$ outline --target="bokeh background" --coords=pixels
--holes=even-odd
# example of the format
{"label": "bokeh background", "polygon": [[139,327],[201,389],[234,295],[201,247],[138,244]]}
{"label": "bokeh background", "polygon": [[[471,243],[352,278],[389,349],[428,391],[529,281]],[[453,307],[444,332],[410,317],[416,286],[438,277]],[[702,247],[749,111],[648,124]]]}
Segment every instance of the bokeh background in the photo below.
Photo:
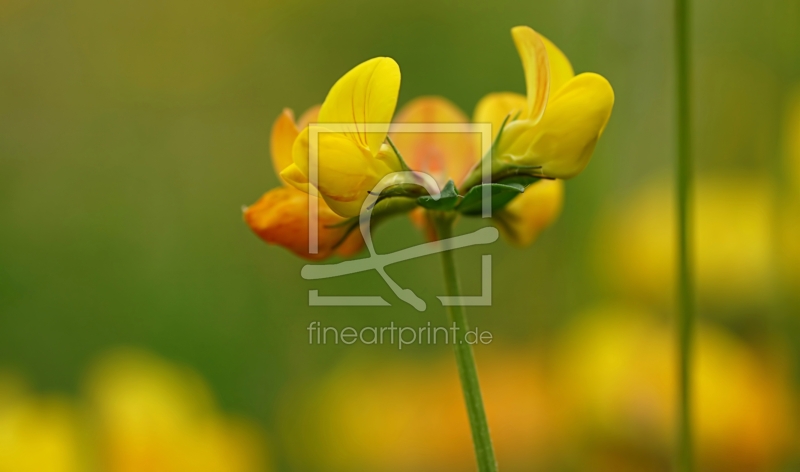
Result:
{"label": "bokeh background", "polygon": [[[269,159],[269,128],[284,106],[299,112],[321,101],[337,77],[366,58],[384,54],[397,59],[403,74],[400,105],[419,95],[445,95],[469,114],[488,91],[524,91],[522,71],[508,30],[518,24],[530,25],[560,45],[578,71],[596,71],[609,79],[617,93],[614,114],[586,172],[568,183],[561,219],[527,250],[493,244],[494,306],[468,310],[471,323],[494,334],[494,342],[476,350],[501,468],[508,471],[668,471],[674,430],[673,185],[674,125],[671,2],[650,0],[433,1],[85,0],[2,0],[0,4],[0,471],[459,471],[473,468],[470,440],[450,346],[309,346],[306,328],[313,320],[330,326],[445,325],[443,309],[433,299],[443,291],[436,257],[405,262],[389,269],[395,279],[430,302],[425,314],[397,301],[391,308],[309,308],[306,292],[394,295],[374,273],[312,283],[300,279],[301,259],[257,239],[242,221],[241,208],[278,184]],[[800,1],[788,0],[712,2],[693,2],[693,87],[697,178],[695,224],[699,314],[694,398],[698,457],[703,471],[791,471],[800,468],[798,430],[800,338]],[[425,240],[403,217],[376,231],[379,251],[397,250]],[[481,247],[458,252],[465,292],[478,293]],[[481,225],[467,220],[461,232]]]}

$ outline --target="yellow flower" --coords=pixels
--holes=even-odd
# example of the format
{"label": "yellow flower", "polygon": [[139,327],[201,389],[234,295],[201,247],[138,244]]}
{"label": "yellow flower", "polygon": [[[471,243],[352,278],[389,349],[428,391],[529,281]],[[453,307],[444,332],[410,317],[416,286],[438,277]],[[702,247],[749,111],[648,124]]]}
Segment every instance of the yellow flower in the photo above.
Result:
{"label": "yellow flower", "polygon": [[[268,191],[256,203],[244,209],[244,219],[253,231],[266,242],[283,246],[301,257],[314,260],[327,258],[335,253],[344,256],[353,255],[363,247],[363,239],[358,231],[353,231],[339,247],[335,247],[345,235],[346,228],[334,226],[345,220],[333,212],[322,199],[318,199],[318,254],[309,254],[309,216],[308,207],[310,195],[291,186],[287,185]],[[320,108],[315,107],[305,112],[296,126],[291,109],[285,109],[273,125],[271,136],[271,149],[273,166],[278,175],[292,164],[292,147],[299,133],[298,127],[305,128],[308,123],[316,119]]]}
{"label": "yellow flower", "polygon": [[[480,160],[480,136],[476,133],[451,133],[431,132],[409,133],[392,133],[392,138],[408,165],[413,169],[431,174],[441,186],[451,179],[458,184],[465,180],[473,168]],[[528,187],[523,194],[517,197],[495,214],[495,222],[503,234],[511,243],[521,247],[530,245],[543,230],[554,222],[560,213],[563,201],[564,183],[559,180],[543,180]],[[446,124],[468,124],[468,119],[462,111],[448,100],[440,97],[421,97],[404,106],[398,114],[395,123]],[[435,233],[429,226],[422,208],[411,213],[412,220],[428,234],[429,239],[436,239]]]}
{"label": "yellow flower", "polygon": [[564,182],[560,180],[542,180],[527,187],[523,194],[515,198],[495,215],[494,219],[501,232],[511,244],[521,247],[527,246],[533,243],[540,233],[554,222],[560,214],[562,208],[564,195]]}
{"label": "yellow flower", "polygon": [[367,61],[355,67],[338,80],[328,94],[320,110],[315,131],[319,131],[317,143],[310,143],[310,128],[305,128],[295,140],[292,151],[293,163],[281,171],[281,177],[300,190],[309,191],[309,163],[310,151],[317,145],[318,178],[314,185],[333,211],[342,216],[349,217],[358,215],[369,191],[387,174],[402,170],[399,159],[385,143],[386,132],[367,132],[367,126],[371,124],[389,124],[395,111],[400,84],[400,71],[396,62],[390,58],[378,57]]}
{"label": "yellow flower", "polygon": [[7,374],[0,373],[0,471],[17,472],[27,471],[34,472],[78,472],[86,469],[80,443],[81,435],[76,409],[66,401],[57,397],[35,397],[29,394],[20,381]]}
{"label": "yellow flower", "polygon": [[605,78],[595,73],[583,73],[576,76],[568,59],[555,45],[529,27],[519,26],[511,30],[525,73],[527,97],[507,92],[489,94],[477,104],[473,121],[492,123],[495,135],[505,119],[510,117],[495,150],[495,160],[509,164],[540,167],[539,172],[547,177],[567,179],[575,176],[585,168],[610,117],[614,101],[614,90]]}
{"label": "yellow flower", "polygon": [[[695,208],[692,227],[698,299],[706,306],[741,314],[753,312],[753,308],[766,306],[772,293],[774,244],[778,236],[773,215],[775,204],[771,185],[767,179],[751,175],[731,175],[722,176],[700,176],[696,185]],[[598,264],[605,274],[604,279],[618,288],[638,295],[647,302],[670,303],[674,300],[675,262],[673,184],[665,176],[643,184],[624,203],[611,206],[596,239]]]}
{"label": "yellow flower", "polygon": [[263,439],[255,427],[244,420],[225,417],[217,411],[211,392],[203,380],[193,372],[167,363],[155,357],[137,351],[120,351],[103,359],[91,373],[88,384],[90,414],[94,421],[95,443],[101,453],[99,469],[110,472],[260,472],[266,467]]}
{"label": "yellow flower", "polygon": [[[570,429],[567,436],[575,447],[586,452],[587,471],[656,470],[671,454],[675,428],[677,381],[675,357],[674,327],[649,313],[633,308],[611,306],[596,309],[574,321],[557,343],[554,370],[557,374],[558,396],[564,401]],[[790,451],[792,438],[793,393],[785,358],[750,347],[736,338],[710,325],[701,324],[698,328],[692,368],[693,378],[692,404],[697,455],[702,471],[744,471],[769,470]]]}
{"label": "yellow flower", "polygon": [[[357,470],[391,472],[426,470],[444,472],[469,470],[473,465],[473,454],[468,420],[461,403],[451,400],[461,394],[456,369],[444,359],[421,363],[399,362],[387,366],[386,361],[354,360],[341,364],[328,378],[311,387],[286,393],[287,403],[282,405],[282,431],[286,444],[291,445],[288,456],[292,470],[324,470],[330,472]],[[484,361],[481,380],[488,420],[491,427],[498,460],[508,470],[553,470],[545,465],[550,458],[558,421],[551,407],[542,360],[528,352],[511,351],[489,354]],[[312,447],[316,454],[307,454]]]}

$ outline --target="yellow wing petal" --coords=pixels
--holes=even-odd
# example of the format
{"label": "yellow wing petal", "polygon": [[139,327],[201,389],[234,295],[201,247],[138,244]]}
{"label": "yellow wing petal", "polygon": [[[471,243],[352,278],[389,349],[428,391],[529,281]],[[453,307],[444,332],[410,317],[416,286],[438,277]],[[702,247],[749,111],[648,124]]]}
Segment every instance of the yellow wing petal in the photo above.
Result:
{"label": "yellow wing petal", "polygon": [[512,27],[512,35],[523,65],[526,80],[527,100],[527,113],[523,117],[535,123],[541,118],[548,100],[550,88],[550,76],[548,56],[546,46],[540,35],[530,28],[525,26]]}
{"label": "yellow wing petal", "polygon": [[503,235],[512,244],[519,247],[523,247],[532,244],[541,232],[549,226],[553,224],[559,215],[563,206],[564,182],[560,180],[541,180],[527,188],[524,193],[513,200],[496,216],[498,227]]}
{"label": "yellow wing petal", "polygon": [[270,144],[271,148],[272,161],[276,174],[280,175],[285,168],[292,164],[292,146],[298,134],[294,121],[294,116],[291,109],[285,108],[273,124],[271,132],[271,140]]}
{"label": "yellow wing petal", "polygon": [[401,77],[399,67],[393,59],[379,56],[357,66],[348,72],[334,84],[321,107],[318,119],[320,123],[355,123],[357,132],[346,133],[349,138],[371,151],[374,156],[385,139],[386,133],[366,133],[364,123],[390,123],[396,107]]}
{"label": "yellow wing petal", "polygon": [[509,133],[504,133],[499,147],[501,156],[526,165],[542,166],[542,173],[550,177],[565,179],[573,177],[582,171],[589,162],[595,146],[609,120],[614,102],[614,93],[612,87],[604,77],[593,73],[584,73],[576,76],[561,88],[548,106],[546,112],[538,124],[530,125],[526,122],[516,122],[509,126]]}
{"label": "yellow wing petal", "polygon": [[492,139],[496,136],[506,117],[510,116],[509,120],[513,118],[518,114],[524,114],[527,107],[526,97],[516,93],[506,92],[492,93],[485,96],[479,101],[475,109],[473,121],[476,123],[492,123]]}
{"label": "yellow wing petal", "polygon": [[541,34],[539,35],[545,45],[548,57],[550,70],[550,94],[551,99],[567,82],[575,76],[573,68],[569,60],[563,52],[553,43]]}
{"label": "yellow wing petal", "polygon": [[326,132],[321,127],[317,139],[317,181],[313,183],[310,171],[309,159],[310,135],[309,128],[305,128],[295,141],[293,149],[294,163],[300,172],[325,196],[340,201],[364,200],[367,191],[372,189],[377,182],[390,170],[385,164],[372,157],[367,150],[340,133]]}
{"label": "yellow wing petal", "polygon": [[461,132],[436,132],[436,124],[468,124],[468,118],[460,109],[451,102],[441,97],[430,96],[418,98],[404,106],[395,118],[395,123],[418,123],[423,127],[422,132],[392,132],[392,139],[408,165],[412,169],[430,174],[442,186],[451,178],[458,184],[480,158],[480,134]]}
{"label": "yellow wing petal", "polygon": [[309,193],[309,184],[308,179],[301,169],[295,164],[293,163],[288,166],[279,174],[282,180],[288,184],[304,192]]}

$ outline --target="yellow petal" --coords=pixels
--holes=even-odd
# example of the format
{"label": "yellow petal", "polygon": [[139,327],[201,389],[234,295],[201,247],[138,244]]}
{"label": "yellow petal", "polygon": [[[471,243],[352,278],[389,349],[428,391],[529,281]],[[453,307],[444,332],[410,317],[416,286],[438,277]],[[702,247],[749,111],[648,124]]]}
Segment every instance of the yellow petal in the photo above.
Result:
{"label": "yellow petal", "polygon": [[302,129],[306,127],[309,123],[313,123],[318,122],[318,118],[321,107],[320,105],[315,105],[307,110],[299,119],[297,123],[297,128]]}
{"label": "yellow petal", "polygon": [[519,247],[523,247],[532,244],[541,232],[552,224],[560,214],[563,203],[564,187],[564,182],[560,180],[542,180],[526,188],[524,193],[510,202],[496,217],[501,234],[512,244]]}
{"label": "yellow petal", "polygon": [[304,192],[309,193],[309,184],[306,176],[296,164],[292,163],[281,172],[280,175],[281,179],[288,184]]}
{"label": "yellow petal", "polygon": [[392,139],[409,167],[413,170],[428,173],[442,186],[451,178],[457,183],[461,182],[471,168],[480,158],[480,135],[473,133],[449,133],[437,132],[436,125],[449,123],[464,124],[469,122],[468,118],[460,109],[447,99],[432,96],[417,98],[403,107],[395,119],[395,123],[416,123],[422,125],[422,132],[392,132]]}
{"label": "yellow petal", "polygon": [[546,46],[540,35],[530,28],[525,26],[512,27],[512,35],[523,65],[526,80],[527,100],[527,112],[524,117],[533,122],[538,122],[544,112],[550,90],[550,75],[548,55]]}
{"label": "yellow petal", "polygon": [[294,121],[294,116],[291,109],[285,108],[273,124],[271,132],[271,147],[272,161],[276,174],[280,175],[282,171],[292,163],[292,146],[298,134]]}
{"label": "yellow petal", "polygon": [[509,120],[513,119],[516,115],[520,115],[525,112],[527,105],[526,97],[516,93],[506,92],[492,93],[485,96],[480,100],[475,109],[473,121],[476,123],[492,123],[492,138],[494,139],[503,123],[506,118],[510,116]]}
{"label": "yellow petal", "polygon": [[501,139],[498,152],[501,159],[513,160],[520,164],[538,166],[542,167],[541,172],[548,177],[567,179],[573,177],[582,171],[589,162],[595,146],[607,123],[613,107],[614,99],[613,89],[606,79],[595,73],[585,73],[577,76],[560,89],[547,108],[546,112],[539,123],[534,125],[526,121],[518,121],[510,124]]}
{"label": "yellow petal", "polygon": [[386,133],[366,133],[364,123],[390,123],[395,110],[401,79],[399,67],[393,59],[379,56],[357,66],[348,72],[333,85],[320,110],[318,119],[320,123],[338,123],[355,124],[357,132],[347,134],[353,141],[370,150],[373,155],[377,153],[385,139]]}
{"label": "yellow petal", "polygon": [[335,253],[345,256],[358,252],[364,244],[358,231],[352,232],[341,246],[334,251],[334,247],[345,235],[345,227],[330,227],[344,220],[334,213],[323,200],[319,200],[318,211],[318,254],[310,254],[308,250],[309,234],[308,227],[308,203],[309,195],[291,188],[284,187],[271,190],[262,196],[256,203],[245,209],[244,216],[245,221],[260,238],[268,243],[282,246],[307,259],[316,260],[327,258]]}
{"label": "yellow petal", "polygon": [[558,47],[540,33],[540,37],[545,45],[548,57],[550,70],[550,95],[551,99],[567,82],[575,76],[573,68],[569,60]]}
{"label": "yellow petal", "polygon": [[[326,132],[323,128],[319,128],[317,148],[317,182],[309,182],[316,187],[336,212],[344,216],[353,216],[358,214],[359,205],[366,197],[368,192],[387,174],[397,169],[390,168],[391,158],[379,159],[372,156],[368,150],[340,133]],[[293,149],[294,164],[299,172],[306,177],[306,182],[310,181],[309,157],[309,128],[305,128],[295,141]],[[347,206],[347,212],[342,212],[340,203],[358,202],[358,205]],[[299,181],[297,177],[292,179],[293,186],[295,181]],[[355,213],[351,212],[355,207]],[[288,180],[290,175],[285,176]]]}

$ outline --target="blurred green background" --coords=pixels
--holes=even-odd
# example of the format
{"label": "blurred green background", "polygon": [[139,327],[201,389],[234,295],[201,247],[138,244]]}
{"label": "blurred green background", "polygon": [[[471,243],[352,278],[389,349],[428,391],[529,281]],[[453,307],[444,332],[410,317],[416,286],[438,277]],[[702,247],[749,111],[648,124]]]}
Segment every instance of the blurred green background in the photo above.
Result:
{"label": "blurred green background", "polygon": [[[221,409],[254,419],[265,430],[274,470],[339,470],[299,460],[286,397],[312,389],[350,358],[423,364],[449,358],[449,346],[418,346],[398,352],[396,346],[309,346],[306,328],[312,320],[335,326],[444,324],[444,314],[433,296],[443,294],[438,262],[434,257],[394,265],[391,276],[429,301],[429,310],[421,314],[397,300],[375,273],[310,283],[299,278],[303,261],[279,247],[264,245],[242,222],[241,209],[278,184],[269,159],[269,128],[284,106],[298,113],[321,101],[334,81],[357,63],[380,54],[395,58],[404,73],[399,106],[420,95],[445,95],[470,115],[478,100],[489,91],[524,91],[522,71],[508,30],[514,25],[527,24],[549,37],[568,55],[577,71],[595,71],[607,77],[617,93],[613,116],[586,172],[567,184],[564,214],[531,248],[520,250],[493,244],[494,305],[468,310],[472,324],[494,333],[494,343],[478,348],[478,358],[544,347],[581,312],[610,301],[644,305],[654,318],[670,319],[671,274],[665,271],[647,292],[627,289],[623,275],[607,267],[635,257],[604,243],[609,219],[624,212],[652,182],[660,181],[668,193],[674,152],[671,2],[620,0],[466,1],[339,2],[234,0],[226,1],[142,0],[138,1],[4,0],[0,3],[0,367],[24,376],[36,391],[81,396],[85,371],[100,356],[117,346],[132,346],[192,368],[208,381]],[[695,147],[699,180],[741,176],[732,196],[760,181],[768,189],[770,206],[755,208],[752,214],[796,222],[797,213],[783,210],[799,182],[786,169],[787,144],[800,129],[786,120],[800,79],[800,2],[789,0],[711,2],[693,1]],[[743,283],[767,287],[743,301],[724,291],[698,295],[701,315],[759,352],[776,350],[793,366],[797,358],[797,271],[779,269],[784,257],[779,234],[770,229],[765,272],[748,273]],[[395,305],[390,308],[308,308],[307,291],[313,287],[323,294],[380,294]],[[423,236],[403,217],[377,230],[378,251],[388,251],[423,242]],[[722,255],[727,273],[746,263],[747,241],[737,239],[752,223],[732,228],[725,219],[716,224],[734,249]],[[458,253],[466,293],[478,292],[481,247]],[[653,224],[659,238],[671,237],[669,192],[664,207],[639,209],[662,218]],[[791,452],[780,451],[780,466],[789,467]],[[478,225],[467,221],[462,232]]]}

